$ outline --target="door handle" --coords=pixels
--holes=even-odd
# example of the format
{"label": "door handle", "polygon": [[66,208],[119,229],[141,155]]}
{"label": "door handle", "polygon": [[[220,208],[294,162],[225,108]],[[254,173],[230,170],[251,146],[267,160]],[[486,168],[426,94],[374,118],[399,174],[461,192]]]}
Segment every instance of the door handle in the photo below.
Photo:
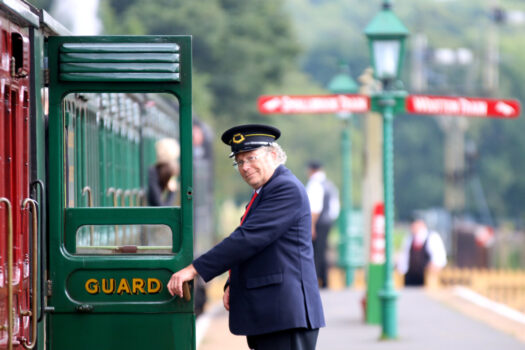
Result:
{"label": "door handle", "polygon": [[13,222],[12,209],[11,202],[6,197],[0,197],[0,203],[5,203],[7,210],[7,222],[8,226],[7,245],[7,257],[8,269],[7,274],[8,296],[8,303],[7,307],[8,321],[7,329],[8,333],[8,343],[7,350],[13,350],[13,338],[12,340],[13,332],[13,280],[12,282],[13,274]]}
{"label": "door handle", "polygon": [[189,284],[188,282],[184,282],[182,286],[183,290],[183,299],[188,302],[191,301],[191,294]]}
{"label": "door handle", "polygon": [[45,271],[46,251],[46,239],[44,236],[44,228],[46,227],[45,214],[46,199],[45,194],[45,186],[42,180],[37,179],[31,183],[31,188],[39,187],[40,191],[40,196],[38,196],[38,189],[35,190],[35,194],[39,199],[36,204],[41,203],[38,205],[40,222],[39,224],[40,232],[40,239],[41,239],[39,248],[40,256],[40,271],[39,273],[41,277],[40,292],[40,310],[38,318],[37,323],[41,321],[45,312],[45,300],[44,295],[47,293],[44,293],[45,287]]}
{"label": "door handle", "polygon": [[23,202],[22,207],[24,209],[29,205],[33,213],[32,228],[33,243],[32,252],[32,290],[31,311],[27,310],[22,312],[23,314],[31,317],[32,323],[32,342],[24,338],[20,340],[25,349],[31,350],[36,346],[37,332],[37,309],[38,281],[37,277],[38,263],[38,213],[36,201],[30,198],[26,198]]}
{"label": "door handle", "polygon": [[[92,195],[92,191],[90,187],[91,186],[85,186],[82,191],[82,195],[83,195],[87,193],[88,207],[93,207]],[[94,236],[94,227],[92,226],[90,226],[90,246],[93,246]]]}
{"label": "door handle", "polygon": [[[107,195],[109,196],[111,195],[113,199],[113,206],[116,207],[118,206],[118,199],[123,191],[121,189],[117,189],[113,187],[109,187],[107,191]],[[116,246],[118,246],[118,239],[119,227],[120,226],[116,225],[114,227],[115,231],[114,244]]]}

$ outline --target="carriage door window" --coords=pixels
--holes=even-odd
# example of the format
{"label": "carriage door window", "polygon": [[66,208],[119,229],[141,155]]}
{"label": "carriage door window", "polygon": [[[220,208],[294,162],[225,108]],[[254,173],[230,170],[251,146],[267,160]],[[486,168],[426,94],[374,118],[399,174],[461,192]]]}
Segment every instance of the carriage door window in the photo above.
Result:
{"label": "carriage door window", "polygon": [[[63,101],[64,121],[64,148],[65,152],[64,177],[66,181],[66,204],[68,208],[130,208],[159,206],[180,208],[180,159],[178,101],[172,94],[163,94],[75,93],[67,95]],[[76,228],[75,254],[171,254],[178,243],[173,241],[174,232],[166,225],[157,224],[139,225],[84,225]]]}
{"label": "carriage door window", "polygon": [[21,77],[25,75],[23,67],[24,62],[23,51],[23,39],[21,35],[17,33],[12,33],[12,42],[11,40],[12,45],[11,66],[11,77]]}

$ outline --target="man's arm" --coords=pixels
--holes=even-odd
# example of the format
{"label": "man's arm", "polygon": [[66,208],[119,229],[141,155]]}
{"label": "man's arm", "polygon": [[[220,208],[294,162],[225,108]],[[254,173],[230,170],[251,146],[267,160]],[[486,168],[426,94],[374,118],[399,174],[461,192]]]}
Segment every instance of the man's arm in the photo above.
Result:
{"label": "man's arm", "polygon": [[397,257],[397,261],[395,266],[398,272],[403,275],[407,273],[408,271],[409,265],[410,247],[412,243],[412,239],[411,236],[409,236],[404,238],[402,245],[402,249],[400,253]]}
{"label": "man's arm", "polygon": [[251,257],[259,252],[288,231],[289,227],[296,222],[298,213],[301,209],[301,199],[297,188],[292,183],[282,182],[278,185],[265,190],[259,195],[260,201],[241,226],[236,229],[233,233],[206,253],[192,262],[202,278],[207,281]]}
{"label": "man's arm", "polygon": [[438,271],[447,265],[447,261],[446,250],[443,242],[440,235],[436,232],[431,232],[428,239],[427,250],[430,256],[430,260],[427,268],[432,271]]}
{"label": "man's arm", "polygon": [[182,298],[183,296],[183,283],[189,281],[193,280],[198,274],[197,270],[194,267],[192,263],[186,267],[184,269],[180,270],[172,275],[168,283],[168,290],[172,296],[177,295]]}
{"label": "man's arm", "polygon": [[148,169],[148,186],[147,193],[148,205],[155,206],[161,206],[162,190],[159,184],[159,180],[157,170],[155,166],[153,166]]}
{"label": "man's arm", "polygon": [[318,182],[309,182],[306,188],[309,200],[311,212],[312,222],[312,239],[316,239],[316,224],[319,218],[323,208],[324,190],[322,185]]}

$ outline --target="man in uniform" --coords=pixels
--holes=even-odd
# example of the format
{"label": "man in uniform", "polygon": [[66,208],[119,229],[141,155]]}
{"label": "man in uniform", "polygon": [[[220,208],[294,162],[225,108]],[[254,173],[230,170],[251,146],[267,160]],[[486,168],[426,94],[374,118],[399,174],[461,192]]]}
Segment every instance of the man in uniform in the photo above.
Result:
{"label": "man in uniform", "polygon": [[445,247],[440,235],[437,232],[429,230],[423,218],[416,214],[411,225],[411,233],[403,243],[403,249],[397,263],[397,270],[404,275],[404,282],[405,286],[420,286],[424,285],[426,273],[435,273],[440,271],[447,263],[447,259]]}
{"label": "man in uniform", "polygon": [[253,124],[233,127],[222,134],[222,141],[231,147],[231,157],[236,158],[234,163],[244,181],[252,187],[254,192],[238,227],[225,239],[209,251],[193,261],[191,265],[173,274],[168,284],[169,293],[183,297],[182,284],[200,275],[206,282],[229,270],[230,274],[223,298],[224,306],[230,312],[229,319],[230,330],[233,334],[246,335],[250,348],[260,350],[298,349],[311,350],[315,349],[319,328],[325,325],[324,318],[314,265],[311,238],[311,214],[307,195],[303,185],[284,165],[287,156],[276,142],[280,135],[280,130],[270,126]]}

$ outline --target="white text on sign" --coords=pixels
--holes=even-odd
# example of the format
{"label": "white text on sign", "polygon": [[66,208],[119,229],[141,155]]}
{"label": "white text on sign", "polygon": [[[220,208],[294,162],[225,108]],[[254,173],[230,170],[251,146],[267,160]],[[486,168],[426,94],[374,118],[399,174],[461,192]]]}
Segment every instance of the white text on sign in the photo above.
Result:
{"label": "white text on sign", "polygon": [[370,107],[370,101],[368,97],[363,95],[348,94],[342,95],[330,95],[298,96],[290,96],[286,95],[280,96],[261,96],[258,101],[258,108],[260,113],[267,114],[316,114],[344,112],[363,113],[367,112]]}
{"label": "white text on sign", "polygon": [[406,109],[408,113],[421,114],[444,115],[456,115],[461,116],[484,117],[507,118],[515,118],[519,116],[520,112],[520,105],[518,101],[514,100],[490,99],[481,98],[459,97],[429,96],[423,95],[409,95],[406,100]]}

